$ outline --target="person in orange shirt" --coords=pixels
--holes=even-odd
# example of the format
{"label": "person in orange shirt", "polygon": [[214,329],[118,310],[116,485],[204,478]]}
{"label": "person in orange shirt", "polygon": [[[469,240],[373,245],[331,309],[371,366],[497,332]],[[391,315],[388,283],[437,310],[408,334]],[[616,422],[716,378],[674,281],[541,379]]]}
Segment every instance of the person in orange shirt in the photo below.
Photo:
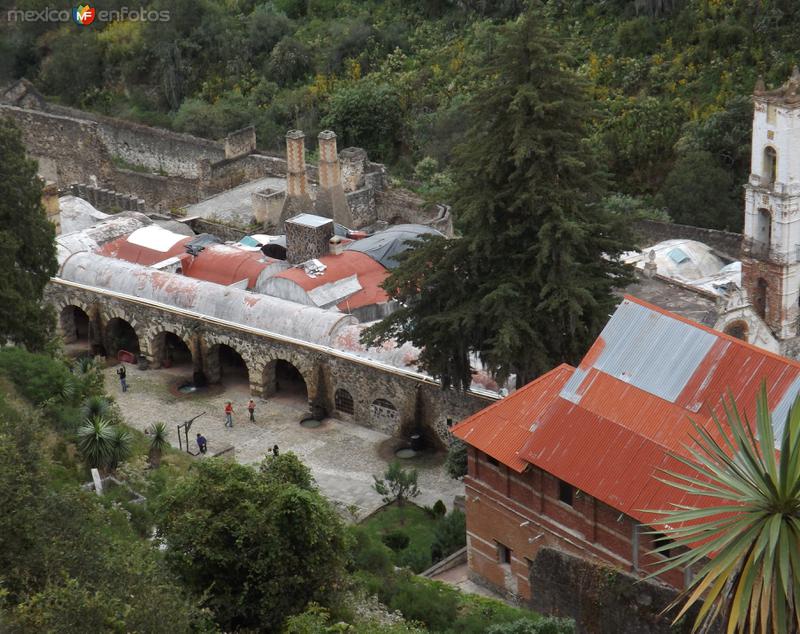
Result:
{"label": "person in orange shirt", "polygon": [[233,422],[232,417],[234,410],[230,401],[225,404],[225,415],[226,421],[224,426],[233,428]]}

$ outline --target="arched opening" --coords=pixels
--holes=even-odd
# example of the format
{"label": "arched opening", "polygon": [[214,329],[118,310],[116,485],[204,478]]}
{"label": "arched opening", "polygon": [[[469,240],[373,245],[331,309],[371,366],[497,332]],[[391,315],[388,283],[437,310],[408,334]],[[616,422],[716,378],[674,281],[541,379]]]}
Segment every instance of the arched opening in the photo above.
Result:
{"label": "arched opening", "polygon": [[727,325],[724,329],[724,333],[741,340],[747,341],[749,328],[746,322],[741,320],[737,320]]}
{"label": "arched opening", "polygon": [[767,254],[770,248],[771,240],[772,220],[770,211],[768,209],[760,208],[757,214],[755,232],[754,230],[755,245],[756,249],[763,255]]}
{"label": "arched opening", "polygon": [[305,403],[308,399],[308,395],[307,386],[304,377],[297,367],[290,362],[282,359],[277,359],[267,364],[264,371],[264,394],[268,396],[278,393],[284,395],[296,397]]}
{"label": "arched opening", "polygon": [[352,396],[349,391],[340,388],[335,391],[334,398],[335,409],[340,412],[345,414],[352,415],[354,414],[354,402]]}
{"label": "arched opening", "polygon": [[90,319],[87,313],[79,307],[70,305],[63,308],[60,314],[60,323],[63,334],[65,344],[74,344],[78,347],[89,348],[89,342]]}
{"label": "arched opening", "polygon": [[371,406],[371,422],[379,429],[388,433],[394,433],[399,423],[399,413],[393,403],[383,398],[374,400]]}
{"label": "arched opening", "polygon": [[162,332],[157,335],[152,349],[157,356],[156,361],[160,363],[161,367],[166,368],[188,366],[193,365],[193,356],[189,347],[182,338],[172,332]]}
{"label": "arched opening", "polygon": [[767,302],[768,282],[763,278],[758,278],[755,289],[753,300],[753,307],[757,314],[763,319],[765,318],[767,309]]}
{"label": "arched opening", "polygon": [[140,354],[139,339],[132,325],[126,320],[119,318],[112,318],[106,325],[105,329],[104,344],[106,356],[118,359],[120,351],[131,353],[135,358]]}
{"label": "arched opening", "polygon": [[767,145],[764,150],[762,173],[763,177],[762,184],[768,186],[772,186],[776,182],[777,172],[777,155],[775,149]]}
{"label": "arched opening", "polygon": [[243,383],[249,385],[249,372],[246,363],[241,355],[233,348],[225,344],[217,344],[209,350],[207,362],[207,378],[210,383],[223,383],[227,386]]}

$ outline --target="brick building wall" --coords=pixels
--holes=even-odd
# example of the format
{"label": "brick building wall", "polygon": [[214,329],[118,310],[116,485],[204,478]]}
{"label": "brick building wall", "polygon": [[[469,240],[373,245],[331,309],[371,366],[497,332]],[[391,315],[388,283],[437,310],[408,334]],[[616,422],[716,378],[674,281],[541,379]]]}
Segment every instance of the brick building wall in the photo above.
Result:
{"label": "brick building wall", "polygon": [[[529,601],[536,591],[530,582],[531,567],[539,550],[544,547],[550,547],[590,561],[606,563],[626,571],[645,575],[665,558],[648,552],[654,547],[652,535],[634,519],[560,481],[552,475],[532,466],[525,473],[519,474],[470,446],[468,460],[468,474],[465,478],[467,527],[470,575],[476,580],[518,600]],[[659,579],[678,589],[684,587],[684,572],[672,571]],[[638,540],[638,552],[634,553],[634,542]]]}

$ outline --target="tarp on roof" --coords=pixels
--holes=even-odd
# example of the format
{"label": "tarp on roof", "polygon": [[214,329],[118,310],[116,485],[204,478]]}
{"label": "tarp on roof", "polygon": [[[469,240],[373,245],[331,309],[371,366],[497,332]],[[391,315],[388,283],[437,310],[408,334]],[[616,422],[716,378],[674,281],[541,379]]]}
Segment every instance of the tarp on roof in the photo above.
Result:
{"label": "tarp on roof", "polygon": [[417,224],[403,224],[390,227],[385,230],[354,242],[347,247],[348,250],[364,253],[388,269],[393,269],[397,267],[398,263],[397,257],[409,248],[409,241],[417,240],[423,235],[428,234],[442,236],[440,232],[428,226]]}

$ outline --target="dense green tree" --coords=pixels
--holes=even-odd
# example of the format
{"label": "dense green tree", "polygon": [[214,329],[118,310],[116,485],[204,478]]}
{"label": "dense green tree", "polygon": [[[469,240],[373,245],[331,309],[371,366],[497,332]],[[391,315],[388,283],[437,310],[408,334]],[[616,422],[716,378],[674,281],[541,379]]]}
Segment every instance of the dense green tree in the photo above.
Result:
{"label": "dense green tree", "polygon": [[166,555],[176,571],[190,588],[206,595],[206,605],[212,610],[219,625],[227,631],[254,628],[264,631],[278,631],[287,616],[302,611],[309,601],[325,601],[339,585],[345,561],[345,534],[340,520],[328,502],[316,491],[287,482],[282,469],[270,469],[262,473],[246,466],[206,459],[195,466],[193,472],[173,486],[163,497],[158,513],[158,531],[167,546]]}
{"label": "dense green tree", "polygon": [[486,368],[502,379],[515,373],[518,387],[559,362],[577,363],[606,320],[615,302],[611,289],[625,279],[624,268],[614,258],[629,246],[624,220],[607,213],[600,203],[606,183],[587,138],[593,115],[585,84],[566,68],[568,64],[537,12],[531,9],[515,22],[501,27],[480,71],[487,81],[470,106],[471,127],[457,153],[453,171],[456,185],[452,206],[463,238],[452,240],[431,237],[415,248],[386,281],[384,287],[400,304],[399,310],[366,332],[366,341],[374,342],[393,337],[422,347],[421,365],[448,385],[467,388],[471,381],[471,354],[478,353]]}
{"label": "dense green tree", "polygon": [[293,452],[285,452],[278,455],[266,455],[260,466],[260,471],[270,483],[293,485],[306,490],[316,490],[315,482],[310,470]]}
{"label": "dense green tree", "polygon": [[37,175],[37,164],[26,157],[19,130],[8,119],[0,119],[0,343],[16,342],[35,350],[42,349],[52,334],[54,323],[52,311],[41,302],[45,286],[57,268],[54,239],[55,231],[45,214],[41,201],[42,184]]}
{"label": "dense green tree", "polygon": [[707,500],[700,508],[676,504],[674,508],[657,510],[660,516],[654,529],[666,534],[671,541],[655,550],[663,556],[669,554],[666,563],[650,576],[655,577],[669,570],[691,567],[695,573],[690,584],[672,605],[684,604],[676,617],[676,621],[696,603],[702,604],[694,622],[693,631],[708,631],[705,627],[719,617],[729,632],[787,634],[800,631],[800,401],[795,401],[785,420],[773,421],[768,402],[767,387],[763,384],[758,394],[755,421],[751,422],[738,409],[732,399],[723,403],[726,416],[724,421],[715,420],[709,429],[694,423],[693,445],[688,446],[689,456],[673,455],[682,469],[666,471],[663,480],[676,489],[676,496],[698,496]]}
{"label": "dense green tree", "polygon": [[734,230],[741,228],[742,217],[741,206],[730,194],[733,185],[730,173],[721,167],[713,155],[705,151],[691,151],[679,157],[664,183],[660,194],[667,212],[674,222],[696,226]]}

